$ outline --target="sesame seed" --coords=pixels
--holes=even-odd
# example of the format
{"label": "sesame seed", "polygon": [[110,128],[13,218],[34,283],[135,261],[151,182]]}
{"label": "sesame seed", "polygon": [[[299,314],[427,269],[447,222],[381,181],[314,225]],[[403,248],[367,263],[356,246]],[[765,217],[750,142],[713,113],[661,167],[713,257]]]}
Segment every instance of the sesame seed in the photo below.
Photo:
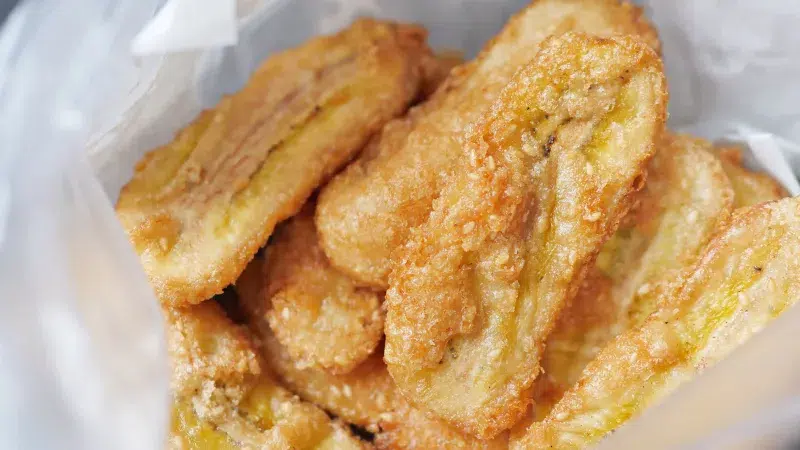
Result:
{"label": "sesame seed", "polygon": [[509,259],[509,255],[507,250],[504,250],[503,252],[499,254],[495,260],[495,263],[499,265],[505,264]]}
{"label": "sesame seed", "polygon": [[585,220],[589,222],[593,222],[597,221],[601,217],[601,213],[598,211],[596,211],[584,216]]}

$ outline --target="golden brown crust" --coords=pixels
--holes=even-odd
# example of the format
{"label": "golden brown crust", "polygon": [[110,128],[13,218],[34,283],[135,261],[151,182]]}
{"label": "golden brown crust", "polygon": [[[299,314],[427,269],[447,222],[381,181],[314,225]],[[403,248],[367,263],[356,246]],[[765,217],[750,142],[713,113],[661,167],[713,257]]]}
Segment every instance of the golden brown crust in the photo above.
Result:
{"label": "golden brown crust", "polygon": [[713,234],[729,217],[733,209],[734,192],[722,166],[711,152],[711,144],[705,140],[684,136],[668,135],[662,139],[657,153],[648,168],[648,180],[643,190],[636,195],[637,208],[630,213],[615,235],[603,246],[594,269],[570,304],[562,313],[547,343],[542,362],[544,373],[536,383],[549,385],[537,388],[544,396],[534,398],[538,418],[547,411],[567,388],[576,382],[585,367],[611,338],[630,328],[640,326],[643,320],[658,307],[657,300],[695,259]]}
{"label": "golden brown crust", "polygon": [[329,448],[364,449],[363,444],[327,417],[323,412],[310,404],[302,402],[274,382],[269,375],[263,372],[251,341],[245,329],[232,324],[215,302],[206,302],[200,305],[178,310],[166,310],[168,347],[173,367],[174,410],[172,428],[166,447],[173,449],[283,449],[294,448],[321,449]]}
{"label": "golden brown crust", "polygon": [[717,149],[717,154],[725,171],[732,183],[735,194],[735,204],[737,208],[754,205],[787,197],[788,193],[777,181],[764,172],[751,171],[742,165],[742,152],[740,148],[733,146],[724,146]]}
{"label": "golden brown crust", "polygon": [[738,210],[728,223],[711,241],[687,276],[679,281],[663,298],[660,310],[649,317],[641,327],[627,331],[616,338],[588,365],[578,383],[571,387],[543,421],[535,423],[512,438],[511,449],[570,449],[590,446],[649,406],[657,402],[693,376],[718,362],[800,298],[800,258],[800,199],[792,198]]}
{"label": "golden brown crust", "polygon": [[435,56],[429,59],[427,63],[422,65],[423,73],[422,89],[420,93],[422,101],[432,96],[448,77],[451,71],[456,67],[464,63],[463,53],[459,51],[451,50],[438,51]]}
{"label": "golden brown crust", "polygon": [[594,358],[602,347],[617,331],[612,328],[617,316],[611,293],[613,284],[611,279],[595,266],[589,270],[574,299],[567,304],[560,314],[553,330],[547,340],[541,362],[542,372],[535,381],[532,399],[532,407],[528,415],[530,420],[541,420],[559,400],[568,387],[572,385],[581,374],[586,364]]}
{"label": "golden brown crust", "polygon": [[287,349],[293,360],[301,367],[319,367],[339,374],[348,372],[360,364],[373,352],[383,336],[384,314],[381,307],[383,293],[356,287],[351,279],[331,266],[318,244],[313,218],[314,202],[309,202],[301,212],[279,228],[267,250],[264,277],[266,281],[263,310],[276,337]]}
{"label": "golden brown crust", "polygon": [[502,433],[490,440],[482,440],[463,433],[449,424],[405,403],[405,405],[384,416],[380,424],[381,430],[375,437],[375,445],[377,449],[396,450],[426,450],[430,449],[449,450],[506,450],[508,446],[508,433]]}
{"label": "golden brown crust", "polygon": [[313,190],[357,152],[386,121],[403,113],[421,87],[422,61],[431,57],[424,43],[425,32],[417,27],[363,19],[336,35],[312,39],[303,46],[274,55],[263,64],[240,92],[223,99],[213,111],[205,111],[170,143],[151,152],[141,160],[131,181],[122,189],[116,210],[162,303],[173,306],[199,303],[218,293],[235,280],[259,248],[265,244],[275,224],[297,212]]}
{"label": "golden brown crust", "polygon": [[637,35],[654,48],[659,48],[656,32],[643,16],[640,8],[614,0],[538,0],[510,19],[500,34],[490,41],[474,61],[457,67],[431,98],[411,111],[406,117],[392,121],[369,145],[370,149],[331,182],[322,192],[316,218],[322,246],[334,265],[361,283],[382,288],[387,288],[390,253],[405,242],[410,229],[423,223],[427,218],[434,200],[441,191],[443,175],[453,171],[464,148],[460,139],[466,126],[478,118],[494,101],[516,71],[534,57],[542,40],[551,35],[573,30],[600,35],[623,34]]}
{"label": "golden brown crust", "polygon": [[[268,365],[287,386],[307,400],[319,405],[347,421],[374,431],[380,415],[394,406],[399,400],[395,395],[390,377],[378,374],[385,369],[380,353],[373,354],[353,370],[345,374],[335,375],[321,369],[296,364],[286,347],[279,342],[261,309],[266,289],[263,273],[264,260],[256,257],[248,266],[235,285],[241,307],[251,328],[258,337],[258,341]],[[361,394],[368,391],[369,395],[352,395],[352,391]]]}
{"label": "golden brown crust", "polygon": [[236,283],[237,292],[250,324],[259,336],[262,352],[269,366],[284,383],[304,399],[317,405],[346,421],[362,427],[376,434],[376,448],[404,450],[451,449],[507,449],[507,437],[503,436],[491,441],[481,441],[463,434],[443,421],[432,418],[410,406],[400,395],[387,371],[380,352],[375,353],[349,373],[338,375],[313,367],[300,367],[293,361],[285,347],[276,339],[269,325],[258,311],[250,308],[258,304],[263,296],[262,260],[255,258]]}
{"label": "golden brown crust", "polygon": [[514,77],[490,111],[468,131],[464,139],[467,160],[447,182],[427,222],[412,231],[409,241],[398,254],[387,293],[386,362],[399,388],[410,400],[468,432],[485,439],[511,427],[526,410],[533,380],[538,376],[542,347],[565,301],[573,295],[603,242],[612,234],[631,203],[630,194],[641,185],[641,178],[664,126],[666,100],[666,87],[660,59],[649,47],[630,37],[597,38],[575,32],[545,40],[537,57]]}
{"label": "golden brown crust", "polygon": [[[211,304],[185,309],[164,309],[167,325],[167,339],[172,371],[171,389],[175,396],[192,395],[208,387],[207,383],[217,383],[234,388],[248,383],[260,376],[261,369],[250,339],[245,330],[230,323],[215,304]],[[240,392],[236,397],[241,398]]]}

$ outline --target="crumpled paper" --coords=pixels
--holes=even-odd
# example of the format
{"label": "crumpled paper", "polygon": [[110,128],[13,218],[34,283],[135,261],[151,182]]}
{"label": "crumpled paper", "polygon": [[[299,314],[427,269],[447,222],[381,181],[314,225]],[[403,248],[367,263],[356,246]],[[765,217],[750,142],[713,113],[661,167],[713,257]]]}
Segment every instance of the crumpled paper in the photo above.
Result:
{"label": "crumpled paper", "polygon": [[[81,137],[90,166],[112,203],[130,176],[135,162],[149,149],[169,141],[177,130],[224,95],[241,87],[260,61],[273,52],[301,43],[312,35],[336,31],[361,14],[421,23],[430,30],[430,43],[440,48],[463,50],[470,57],[501,28],[508,16],[526,4],[527,0],[199,0],[143,1],[73,0],[68,10],[56,0],[40,0],[42,14],[50,7],[60,20],[82,17],[76,11],[101,12],[86,15],[90,28],[75,29],[100,51],[113,49],[113,55],[84,76],[103,97],[100,107],[77,104],[51,117],[35,132],[38,139],[66,129],[81,131],[69,141],[49,139],[44,147],[27,143],[19,148],[43,148],[61,155]],[[800,36],[797,32],[800,3],[786,0],[728,0],[642,0],[661,33],[671,94],[670,125],[675,130],[749,145],[748,164],[768,171],[796,195],[800,192],[795,175],[800,172],[800,83]],[[133,351],[102,365],[75,365],[73,355],[91,359],[92,351],[104,352],[120,340],[120,330],[102,326],[103,320],[87,314],[91,303],[66,311],[21,308],[47,298],[55,306],[63,293],[41,288],[15,291],[8,317],[19,317],[16,328],[0,329],[0,355],[15,355],[0,367],[0,387],[5,405],[0,407],[0,423],[19,425],[2,448],[51,448],[58,441],[60,448],[151,448],[165,429],[166,413],[150,415],[156,401],[166,396],[163,374],[155,373],[151,386],[138,382],[167,361],[146,359],[144,355],[164,356],[150,339],[161,334],[152,320],[152,334],[132,327],[121,331],[139,334],[141,339],[127,339]],[[712,445],[761,436],[784,437],[787,423],[800,417],[799,348],[791,332],[800,322],[800,310],[791,310],[731,357],[604,442],[605,448],[652,448],[671,445]],[[37,227],[26,229],[10,211],[45,188],[33,189],[35,180],[58,180],[57,174],[68,173],[66,194],[81,208],[55,209],[69,217],[90,220],[100,228],[83,227],[50,242],[50,250],[79,236],[105,236],[116,244],[96,249],[119,257],[110,261],[105,253],[75,262],[68,259],[48,261],[47,271],[55,279],[78,283],[73,294],[87,302],[115,296],[114,286],[135,294],[141,302],[154,302],[140,270],[130,269],[114,274],[112,261],[134,261],[120,230],[113,225],[111,206],[97,201],[98,188],[81,161],[71,166],[64,158],[48,159],[52,176],[11,177],[16,167],[7,156],[10,141],[0,151],[0,268],[20,268],[19,259],[3,258],[11,248],[36,263],[36,256],[19,236],[47,232]],[[34,353],[8,351],[23,349],[5,344],[14,340],[41,344]],[[130,16],[109,20],[100,13],[115,10],[111,5],[125,5]],[[25,341],[33,333],[26,325],[48,325],[44,340]],[[74,345],[81,353],[48,356],[58,343]],[[0,103],[0,118],[14,117],[16,103]],[[61,66],[49,70],[67,76],[76,61],[65,58]],[[138,24],[131,34],[108,34],[116,27],[128,30]],[[0,68],[6,55],[5,40],[0,38]],[[129,378],[125,394],[108,388],[125,386],[121,374]],[[47,400],[59,404],[40,417]],[[38,48],[57,48],[57,38]],[[73,44],[63,49],[78,52],[87,50]],[[19,279],[9,278],[10,288],[19,287]],[[30,373],[42,375],[41,379],[19,376]],[[38,360],[25,359],[29,354],[43,355]],[[65,370],[42,371],[47,365]],[[5,27],[3,38],[16,31]],[[73,85],[61,82],[62,92]],[[103,341],[109,348],[93,347]],[[62,254],[75,256],[75,248]],[[45,187],[60,188],[56,181]],[[127,309],[115,304],[118,313]],[[98,379],[107,383],[86,383]]]}

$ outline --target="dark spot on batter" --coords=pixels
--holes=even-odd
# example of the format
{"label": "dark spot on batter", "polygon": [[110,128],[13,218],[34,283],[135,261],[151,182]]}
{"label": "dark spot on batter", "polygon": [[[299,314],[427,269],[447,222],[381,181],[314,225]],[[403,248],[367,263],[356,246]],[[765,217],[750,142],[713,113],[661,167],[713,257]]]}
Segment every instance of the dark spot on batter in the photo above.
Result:
{"label": "dark spot on batter", "polygon": [[451,343],[451,344],[448,345],[448,351],[452,359],[457,359],[458,357],[458,353]]}
{"label": "dark spot on batter", "polygon": [[353,434],[365,441],[370,442],[374,442],[375,434],[369,431],[364,428],[354,425],[350,424],[350,428]]}
{"label": "dark spot on batter", "polygon": [[638,191],[644,186],[645,180],[645,176],[641,174],[640,174],[635,177],[632,184],[632,187],[634,191]]}
{"label": "dark spot on batter", "polygon": [[551,134],[544,145],[543,151],[545,157],[548,157],[551,151],[552,147],[556,140],[556,136],[555,134]]}

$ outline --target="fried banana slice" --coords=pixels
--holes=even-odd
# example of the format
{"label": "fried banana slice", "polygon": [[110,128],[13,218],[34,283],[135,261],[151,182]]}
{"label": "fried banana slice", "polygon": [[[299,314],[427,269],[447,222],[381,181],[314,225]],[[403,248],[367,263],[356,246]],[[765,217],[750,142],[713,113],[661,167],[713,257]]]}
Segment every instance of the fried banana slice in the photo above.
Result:
{"label": "fried banana slice", "polygon": [[800,198],[791,198],[738,210],[720,233],[714,237],[689,275],[667,293],[661,309],[649,317],[641,327],[623,333],[610,343],[587,367],[578,383],[568,390],[543,421],[532,424],[525,433],[513,439],[511,449],[567,449],[588,447],[677,388],[681,384],[706,368],[718,362],[800,298],[800,224]]}
{"label": "fried banana slice", "polygon": [[312,405],[302,402],[274,382],[262,369],[251,342],[245,332],[230,322],[216,303],[207,302],[190,308],[166,311],[168,326],[168,343],[173,365],[172,387],[175,402],[171,434],[168,440],[168,448],[181,449],[363,449],[367,447],[353,436],[340,424],[331,422],[325,413]]}
{"label": "fried banana slice", "polygon": [[390,373],[403,393],[415,403],[478,437],[489,438],[510,427],[522,416],[529,402],[531,385],[540,371],[539,362],[543,346],[565,301],[574,294],[603,243],[613,232],[631,204],[631,193],[642,187],[644,169],[654,152],[654,142],[664,130],[666,87],[660,59],[652,49],[633,37],[597,38],[574,32],[547,39],[533,62],[518,73],[489,112],[473,126],[464,138],[468,163],[448,181],[427,222],[413,231],[406,246],[399,253],[387,293],[386,348],[385,357]]}
{"label": "fried banana slice", "polygon": [[614,0],[534,0],[532,4],[512,18],[498,36],[491,41],[474,61],[455,68],[435,95],[400,119],[392,121],[370,143],[363,155],[329,183],[321,193],[316,219],[322,246],[334,265],[361,283],[387,289],[391,253],[406,241],[410,229],[422,224],[430,213],[433,201],[441,191],[445,174],[453,172],[463,154],[462,136],[466,127],[486,112],[516,72],[535,56],[541,43],[547,36],[573,30],[599,35],[624,34],[637,35],[656,49],[660,46],[655,32],[642,16],[639,8]]}
{"label": "fried banana slice", "polygon": [[614,336],[630,328],[639,326],[648,315],[657,309],[657,299],[697,257],[719,226],[728,219],[733,209],[734,192],[719,160],[713,155],[711,144],[705,140],[683,136],[667,135],[659,144],[657,153],[649,165],[647,184],[637,195],[637,207],[629,215],[613,237],[606,243],[598,256],[596,265],[569,306],[565,308],[547,342],[542,362],[544,373],[535,383],[551,385],[545,388],[538,386],[534,401],[540,418],[568,387],[576,382],[585,367]]}
{"label": "fried banana slice", "polygon": [[381,431],[375,437],[375,445],[377,449],[398,450],[425,450],[430,449],[453,450],[508,450],[508,433],[504,432],[492,439],[484,440],[473,437],[463,433],[443,420],[432,417],[426,413],[405,403],[382,417],[380,424]]}
{"label": "fried banana slice", "polygon": [[[390,392],[389,385],[393,384],[390,379],[372,376],[383,364],[380,357],[374,354],[348,374],[335,375],[316,367],[311,367],[297,363],[286,346],[278,340],[264,312],[268,308],[270,298],[265,292],[269,283],[264,277],[264,260],[256,257],[248,266],[237,281],[235,285],[241,311],[257,337],[269,366],[289,387],[307,400],[319,405],[347,421],[366,428],[373,432],[377,430],[374,426],[379,415],[388,410],[395,404],[394,392]],[[357,392],[366,391],[374,395],[354,398],[352,394],[352,385],[365,383],[357,388]],[[351,385],[349,389],[344,388],[345,384]],[[386,392],[392,395],[387,397]]]}
{"label": "fried banana slice", "polygon": [[173,306],[199,303],[218,293],[235,280],[258,249],[265,244],[276,223],[296,213],[315,188],[353,156],[386,121],[403,113],[421,88],[421,64],[432,56],[424,43],[425,33],[420,28],[364,19],[336,35],[314,39],[300,47],[274,55],[263,64],[240,92],[223,99],[215,109],[205,112],[179,133],[174,141],[147,154],[138,164],[132,180],[122,189],[116,210],[162,303]]}
{"label": "fried banana slice", "polygon": [[338,375],[313,367],[300,367],[292,359],[287,350],[275,337],[271,328],[259,311],[264,298],[263,290],[262,261],[256,257],[250,264],[235,285],[241,305],[253,329],[259,335],[262,351],[270,367],[290,388],[304,399],[321,407],[347,422],[360,426],[376,434],[375,445],[380,449],[414,450],[443,449],[503,450],[507,448],[508,437],[504,435],[490,441],[482,441],[463,434],[445,422],[431,417],[409,405],[398,392],[382,360],[382,352],[377,352],[349,373]]}
{"label": "fried banana slice", "polygon": [[423,79],[421,93],[421,100],[426,99],[433,95],[437,89],[441,86],[453,69],[464,62],[463,54],[461,52],[452,50],[446,50],[437,53],[433,59],[431,59],[429,64],[423,66]]}
{"label": "fried banana slice", "polygon": [[742,150],[737,147],[732,146],[719,148],[717,154],[722,162],[723,168],[731,181],[735,192],[735,204],[737,208],[780,199],[788,196],[788,192],[775,180],[765,173],[757,172],[749,170],[742,165]]}
{"label": "fried banana slice", "polygon": [[350,278],[331,267],[319,246],[313,219],[314,202],[309,202],[300,213],[279,228],[267,250],[264,277],[266,298],[258,305],[280,343],[285,346],[294,361],[301,367],[319,367],[335,373],[347,373],[366,359],[373,352],[383,336],[384,313],[381,306],[384,294],[354,286]]}

